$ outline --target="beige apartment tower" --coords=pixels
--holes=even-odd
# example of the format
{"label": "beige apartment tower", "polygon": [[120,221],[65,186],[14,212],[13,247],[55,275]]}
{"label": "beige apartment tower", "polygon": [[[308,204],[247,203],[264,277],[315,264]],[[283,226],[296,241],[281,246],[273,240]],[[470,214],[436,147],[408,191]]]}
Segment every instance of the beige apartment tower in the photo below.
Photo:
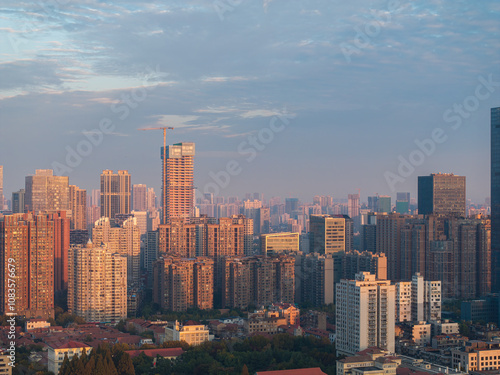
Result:
{"label": "beige apartment tower", "polygon": [[117,174],[110,170],[104,170],[100,176],[101,192],[100,198],[101,208],[101,217],[108,217],[113,223],[116,214],[129,214],[131,211],[131,175],[125,170],[119,170]]}
{"label": "beige apartment tower", "polygon": [[106,246],[95,247],[90,243],[85,246],[79,245],[71,247],[69,253],[69,270],[68,307],[70,312],[83,318],[88,322],[116,322],[127,318],[127,258],[119,254],[111,252]]}
{"label": "beige apartment tower", "polygon": [[129,286],[135,286],[139,285],[140,277],[140,238],[141,234],[135,217],[131,217],[124,222],[121,227],[111,227],[110,219],[104,217],[96,221],[92,233],[92,240],[97,245],[105,244],[112,253],[117,253],[126,257],[127,261],[127,278]]}
{"label": "beige apartment tower", "polygon": [[179,143],[173,145],[167,146],[165,154],[162,147],[162,160],[165,164],[163,169],[164,173],[162,180],[162,190],[163,224],[169,223],[171,218],[179,217],[182,218],[188,218],[193,215],[194,201],[194,167],[195,143]]}

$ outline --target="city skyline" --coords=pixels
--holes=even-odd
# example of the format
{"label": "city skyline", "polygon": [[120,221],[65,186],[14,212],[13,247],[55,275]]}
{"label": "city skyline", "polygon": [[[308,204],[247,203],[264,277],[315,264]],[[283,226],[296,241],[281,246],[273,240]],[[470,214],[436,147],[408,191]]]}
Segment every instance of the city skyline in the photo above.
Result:
{"label": "city skyline", "polygon": [[[23,178],[37,169],[61,168],[74,184],[89,191],[98,187],[98,175],[104,169],[129,170],[134,182],[148,185],[160,192],[161,180],[158,176],[161,134],[135,130],[149,126],[175,126],[167,138],[168,143],[192,142],[197,144],[195,184],[201,190],[234,159],[241,170],[221,192],[222,196],[241,195],[248,191],[264,192],[265,197],[292,195],[308,202],[314,194],[346,197],[360,189],[362,200],[376,192],[394,197],[399,190],[416,198],[417,177],[439,172],[467,176],[467,197],[479,203],[489,196],[489,152],[490,108],[498,107],[499,26],[497,22],[500,6],[491,0],[471,5],[465,2],[441,3],[426,1],[414,4],[373,1],[367,6],[359,2],[344,4],[321,1],[313,4],[303,1],[289,3],[276,0],[235,5],[221,11],[210,2],[188,1],[173,5],[130,1],[126,5],[93,3],[86,10],[78,4],[57,2],[53,8],[5,3],[0,11],[8,17],[4,31],[6,43],[1,47],[0,71],[6,78],[0,85],[0,108],[2,112],[0,147],[9,158],[4,164],[4,189],[7,199],[22,187]],[[399,156],[409,161],[412,151],[425,151],[424,160],[403,176],[398,172]],[[65,160],[84,140],[90,142],[92,150],[80,146],[81,155]],[[387,171],[398,176],[393,190],[387,180]],[[260,137],[259,147],[251,145],[250,136]],[[22,149],[12,139],[23,139]]]}

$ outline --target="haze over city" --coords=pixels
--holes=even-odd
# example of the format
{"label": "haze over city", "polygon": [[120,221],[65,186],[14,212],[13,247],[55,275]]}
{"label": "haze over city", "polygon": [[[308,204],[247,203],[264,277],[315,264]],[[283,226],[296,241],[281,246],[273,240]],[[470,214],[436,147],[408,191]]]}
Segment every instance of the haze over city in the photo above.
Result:
{"label": "haze over city", "polygon": [[[196,142],[195,185],[201,190],[232,160],[237,161],[241,170],[220,193],[223,197],[256,191],[271,196],[294,196],[310,202],[315,193],[342,198],[361,189],[362,200],[376,192],[395,196],[395,191],[407,191],[416,198],[417,176],[444,171],[467,177],[467,197],[481,204],[489,194],[489,109],[498,105],[500,46],[499,3],[492,1],[418,1],[272,1],[232,2],[180,1],[170,2],[65,2],[42,3],[3,1],[1,8],[3,42],[0,47],[0,146],[4,167],[4,196],[24,186],[24,177],[38,170],[67,165],[68,147],[73,150],[107,119],[112,122],[112,131],[66,173],[72,183],[91,190],[97,188],[102,169],[128,169],[134,183],[144,183],[160,192],[160,131],[140,132],[138,127],[175,126],[167,135],[168,143]],[[387,171],[399,175],[400,156],[408,161],[412,151],[419,149],[415,142],[431,139],[434,131],[442,128],[441,141],[391,190],[386,178]],[[280,132],[272,131],[273,118],[286,113],[287,122]],[[249,137],[267,137],[260,147],[252,146]],[[258,151],[253,159],[250,147]]]}

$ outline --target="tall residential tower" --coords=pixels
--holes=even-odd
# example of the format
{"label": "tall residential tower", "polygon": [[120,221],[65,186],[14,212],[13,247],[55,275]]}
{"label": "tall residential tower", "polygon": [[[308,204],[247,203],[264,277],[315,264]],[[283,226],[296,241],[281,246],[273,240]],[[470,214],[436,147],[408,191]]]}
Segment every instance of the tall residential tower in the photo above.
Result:
{"label": "tall residential tower", "polygon": [[184,218],[188,218],[192,216],[194,205],[194,167],[195,143],[178,143],[173,145],[167,146],[165,153],[162,147],[161,157],[165,164],[164,175],[162,178],[162,191],[163,223],[165,224],[169,222],[171,218],[177,217]]}

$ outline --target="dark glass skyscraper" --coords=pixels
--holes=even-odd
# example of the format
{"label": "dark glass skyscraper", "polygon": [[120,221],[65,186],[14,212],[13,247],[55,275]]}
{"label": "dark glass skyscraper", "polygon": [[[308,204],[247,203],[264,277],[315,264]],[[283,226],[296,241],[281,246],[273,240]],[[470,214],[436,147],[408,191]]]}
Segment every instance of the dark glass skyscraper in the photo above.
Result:
{"label": "dark glass skyscraper", "polygon": [[466,213],[466,182],[464,176],[456,176],[452,174],[443,174],[432,174],[429,176],[418,176],[418,213],[426,215],[432,214],[465,217]]}
{"label": "dark glass skyscraper", "polygon": [[500,107],[491,108],[491,240],[492,262],[492,291],[496,292],[500,291]]}

